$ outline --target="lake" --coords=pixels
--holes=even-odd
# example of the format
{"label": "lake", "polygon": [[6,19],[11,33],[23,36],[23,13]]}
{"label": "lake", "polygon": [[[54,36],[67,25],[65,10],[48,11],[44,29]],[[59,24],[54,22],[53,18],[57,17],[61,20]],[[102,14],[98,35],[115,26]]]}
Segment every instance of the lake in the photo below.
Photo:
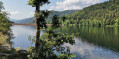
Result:
{"label": "lake", "polygon": [[[80,33],[79,36],[78,36],[74,38],[76,42],[76,45],[63,44],[66,46],[70,46],[71,50],[71,54],[72,53],[77,55],[77,57],[72,59],[119,59],[119,27],[97,27],[81,26],[72,25],[68,26],[69,25],[65,26],[64,26],[60,28],[56,29],[56,32],[60,32],[64,33],[73,34],[71,33],[77,34],[75,33]],[[30,26],[23,26],[19,25],[15,25],[11,27],[13,33],[15,38],[12,41],[14,42],[13,47],[21,47],[22,49],[26,49],[31,46],[34,46],[34,44],[32,44],[32,42],[28,40],[28,37],[31,36],[35,36],[36,29],[34,28],[36,27]],[[45,31],[41,31],[41,33],[45,33]]]}

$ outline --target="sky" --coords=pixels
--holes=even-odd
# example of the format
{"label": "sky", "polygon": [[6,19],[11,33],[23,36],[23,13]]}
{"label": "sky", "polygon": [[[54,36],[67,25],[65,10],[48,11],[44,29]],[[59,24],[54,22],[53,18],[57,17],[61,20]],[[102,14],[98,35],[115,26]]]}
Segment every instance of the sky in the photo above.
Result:
{"label": "sky", "polygon": [[[19,20],[21,19],[33,17],[34,15],[35,8],[28,5],[27,6],[27,1],[29,0],[0,0],[1,1],[4,3],[5,11],[7,11],[10,15],[9,14],[10,19],[14,19]],[[41,10],[47,10],[45,9],[50,10],[62,11],[65,10],[74,10],[77,9],[75,10],[79,9],[77,10],[82,9],[86,7],[94,4],[101,3],[105,1],[109,1],[107,0],[49,0],[51,3],[47,5],[47,4],[41,7]]]}

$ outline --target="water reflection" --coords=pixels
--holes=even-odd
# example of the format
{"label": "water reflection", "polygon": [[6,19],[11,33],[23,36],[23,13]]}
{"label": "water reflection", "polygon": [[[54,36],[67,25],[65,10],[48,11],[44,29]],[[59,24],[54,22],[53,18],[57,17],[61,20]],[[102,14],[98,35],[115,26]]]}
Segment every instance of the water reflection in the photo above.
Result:
{"label": "water reflection", "polygon": [[90,43],[92,43],[98,46],[110,49],[114,51],[115,51],[119,52],[119,27],[95,27],[81,26],[64,26],[61,28],[57,29],[57,31],[60,31],[64,33],[69,33],[70,34],[74,33],[75,34],[79,32],[80,33],[79,37],[84,41],[86,41]]}
{"label": "water reflection", "polygon": [[75,38],[76,42],[76,45],[73,45],[65,44],[65,46],[70,46],[71,50],[72,53],[77,55],[77,57],[72,59],[118,59],[119,57],[119,53],[114,52],[110,50],[96,46],[94,45],[81,40],[80,38]]}
{"label": "water reflection", "polygon": [[[33,26],[26,26],[18,25],[14,25],[16,26],[12,26],[11,28],[15,38],[12,40],[14,42],[13,47],[21,47],[22,49],[26,49],[31,46],[35,46],[34,42],[32,45],[32,41],[29,41],[28,38],[29,36],[33,36],[31,37],[35,36],[36,30],[37,29]],[[43,31],[42,29],[41,33],[45,33],[44,29]]]}
{"label": "water reflection", "polygon": [[119,27],[96,27],[80,26],[72,25],[70,26],[66,25],[68,26],[64,26],[56,30],[57,31],[59,31],[63,33],[67,33],[72,34],[72,33],[77,34],[75,33],[80,33],[79,37],[78,35],[79,38],[75,38],[76,40],[76,45],[71,46],[72,45],[66,44],[64,44],[69,46],[71,47],[71,52],[77,55],[77,57],[73,59],[118,59],[119,57]]}
{"label": "water reflection", "polygon": [[36,32],[35,27],[29,26],[12,26],[11,28],[15,38],[12,40],[14,42],[13,47],[21,47],[22,49],[26,49],[31,46],[34,46],[34,44],[31,44],[32,42],[28,40],[29,35],[30,36],[34,36],[35,34],[35,30]]}
{"label": "water reflection", "polygon": [[[71,52],[77,55],[77,57],[73,59],[118,59],[119,57],[119,52],[118,54],[119,50],[119,27],[106,28],[102,27],[90,27],[74,26],[64,26],[60,28],[55,31],[59,32],[72,34],[73,32],[74,34],[78,32],[80,33],[79,38],[75,38],[76,42],[76,45],[72,45],[74,46],[67,44],[64,45],[67,46],[67,45],[71,47]],[[34,36],[36,31],[35,28],[36,27],[28,26],[13,26],[12,28],[11,26],[14,35],[15,37],[14,41],[13,39],[14,45],[12,46],[17,47],[21,47],[22,49],[26,49],[30,46],[34,46],[34,44],[31,44],[32,42],[28,40],[29,35]],[[46,31],[40,31],[43,33]],[[115,51],[117,52],[114,52]]]}

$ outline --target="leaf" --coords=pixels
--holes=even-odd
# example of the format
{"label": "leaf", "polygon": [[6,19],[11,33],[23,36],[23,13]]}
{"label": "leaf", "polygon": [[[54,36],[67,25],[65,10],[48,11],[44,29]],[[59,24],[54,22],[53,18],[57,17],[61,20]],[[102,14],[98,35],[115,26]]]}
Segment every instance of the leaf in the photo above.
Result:
{"label": "leaf", "polygon": [[75,58],[77,56],[73,54],[73,55],[70,56],[73,58]]}

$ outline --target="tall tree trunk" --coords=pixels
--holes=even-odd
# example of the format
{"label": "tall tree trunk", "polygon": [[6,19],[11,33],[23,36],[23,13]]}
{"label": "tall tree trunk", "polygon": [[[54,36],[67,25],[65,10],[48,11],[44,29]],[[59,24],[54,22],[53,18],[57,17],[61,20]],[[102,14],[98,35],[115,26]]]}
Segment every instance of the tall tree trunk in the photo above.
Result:
{"label": "tall tree trunk", "polygon": [[40,3],[36,4],[36,12],[35,10],[36,15],[35,19],[36,25],[36,31],[35,44],[36,49],[39,45],[40,32],[40,24],[39,23],[40,19],[38,18],[38,14],[40,11],[40,4],[38,4]]}

